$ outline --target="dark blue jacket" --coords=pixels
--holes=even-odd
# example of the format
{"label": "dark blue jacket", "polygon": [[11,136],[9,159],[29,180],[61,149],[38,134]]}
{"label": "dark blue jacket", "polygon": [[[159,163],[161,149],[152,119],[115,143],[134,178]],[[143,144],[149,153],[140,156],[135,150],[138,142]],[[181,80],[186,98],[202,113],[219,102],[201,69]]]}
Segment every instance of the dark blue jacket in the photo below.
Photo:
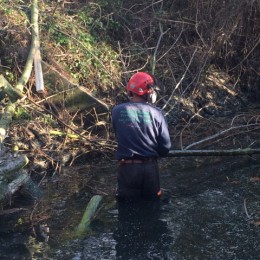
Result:
{"label": "dark blue jacket", "polygon": [[151,157],[155,158],[166,155],[169,151],[171,147],[171,143],[166,120],[160,109],[148,103],[132,102],[124,103],[115,106],[112,110],[112,122],[115,133],[118,146],[116,154],[116,160],[131,158],[132,157],[145,157],[149,158]]}

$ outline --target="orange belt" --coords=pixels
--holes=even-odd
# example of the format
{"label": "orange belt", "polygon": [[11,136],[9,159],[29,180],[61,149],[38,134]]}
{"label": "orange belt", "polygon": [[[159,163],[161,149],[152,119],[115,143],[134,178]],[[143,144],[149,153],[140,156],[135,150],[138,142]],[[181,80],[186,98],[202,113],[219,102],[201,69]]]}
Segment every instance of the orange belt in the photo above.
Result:
{"label": "orange belt", "polygon": [[147,158],[143,160],[137,159],[122,159],[119,161],[121,165],[122,164],[129,164],[142,163],[153,162],[157,160],[154,158]]}

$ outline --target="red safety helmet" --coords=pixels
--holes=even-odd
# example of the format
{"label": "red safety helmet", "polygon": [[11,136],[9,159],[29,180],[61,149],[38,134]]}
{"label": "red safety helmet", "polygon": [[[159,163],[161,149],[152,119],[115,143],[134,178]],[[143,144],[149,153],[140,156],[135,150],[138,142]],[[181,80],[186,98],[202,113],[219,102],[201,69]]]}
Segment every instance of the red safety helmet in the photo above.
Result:
{"label": "red safety helmet", "polygon": [[132,92],[138,95],[143,95],[149,93],[153,92],[152,88],[155,83],[155,81],[152,75],[149,74],[144,72],[137,72],[131,77],[126,87],[127,91]]}

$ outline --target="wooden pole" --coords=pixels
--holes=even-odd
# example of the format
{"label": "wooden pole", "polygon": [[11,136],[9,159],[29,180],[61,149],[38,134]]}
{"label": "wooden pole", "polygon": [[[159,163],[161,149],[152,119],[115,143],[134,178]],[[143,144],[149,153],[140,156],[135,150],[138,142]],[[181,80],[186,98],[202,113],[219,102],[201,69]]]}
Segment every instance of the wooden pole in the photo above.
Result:
{"label": "wooden pole", "polygon": [[240,149],[222,150],[170,150],[166,157],[172,157],[191,156],[238,156],[247,155],[260,154],[260,149],[253,149],[248,148],[244,149]]}

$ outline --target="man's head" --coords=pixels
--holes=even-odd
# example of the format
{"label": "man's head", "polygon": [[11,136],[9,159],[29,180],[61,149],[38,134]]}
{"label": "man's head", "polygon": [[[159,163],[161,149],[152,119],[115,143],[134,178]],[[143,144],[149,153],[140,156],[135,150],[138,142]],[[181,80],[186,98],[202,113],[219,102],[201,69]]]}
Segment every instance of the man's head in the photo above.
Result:
{"label": "man's head", "polygon": [[130,79],[128,83],[126,88],[130,97],[134,95],[136,95],[148,102],[155,103],[157,95],[155,89],[154,91],[155,80],[154,76],[148,73],[144,72],[136,72]]}

